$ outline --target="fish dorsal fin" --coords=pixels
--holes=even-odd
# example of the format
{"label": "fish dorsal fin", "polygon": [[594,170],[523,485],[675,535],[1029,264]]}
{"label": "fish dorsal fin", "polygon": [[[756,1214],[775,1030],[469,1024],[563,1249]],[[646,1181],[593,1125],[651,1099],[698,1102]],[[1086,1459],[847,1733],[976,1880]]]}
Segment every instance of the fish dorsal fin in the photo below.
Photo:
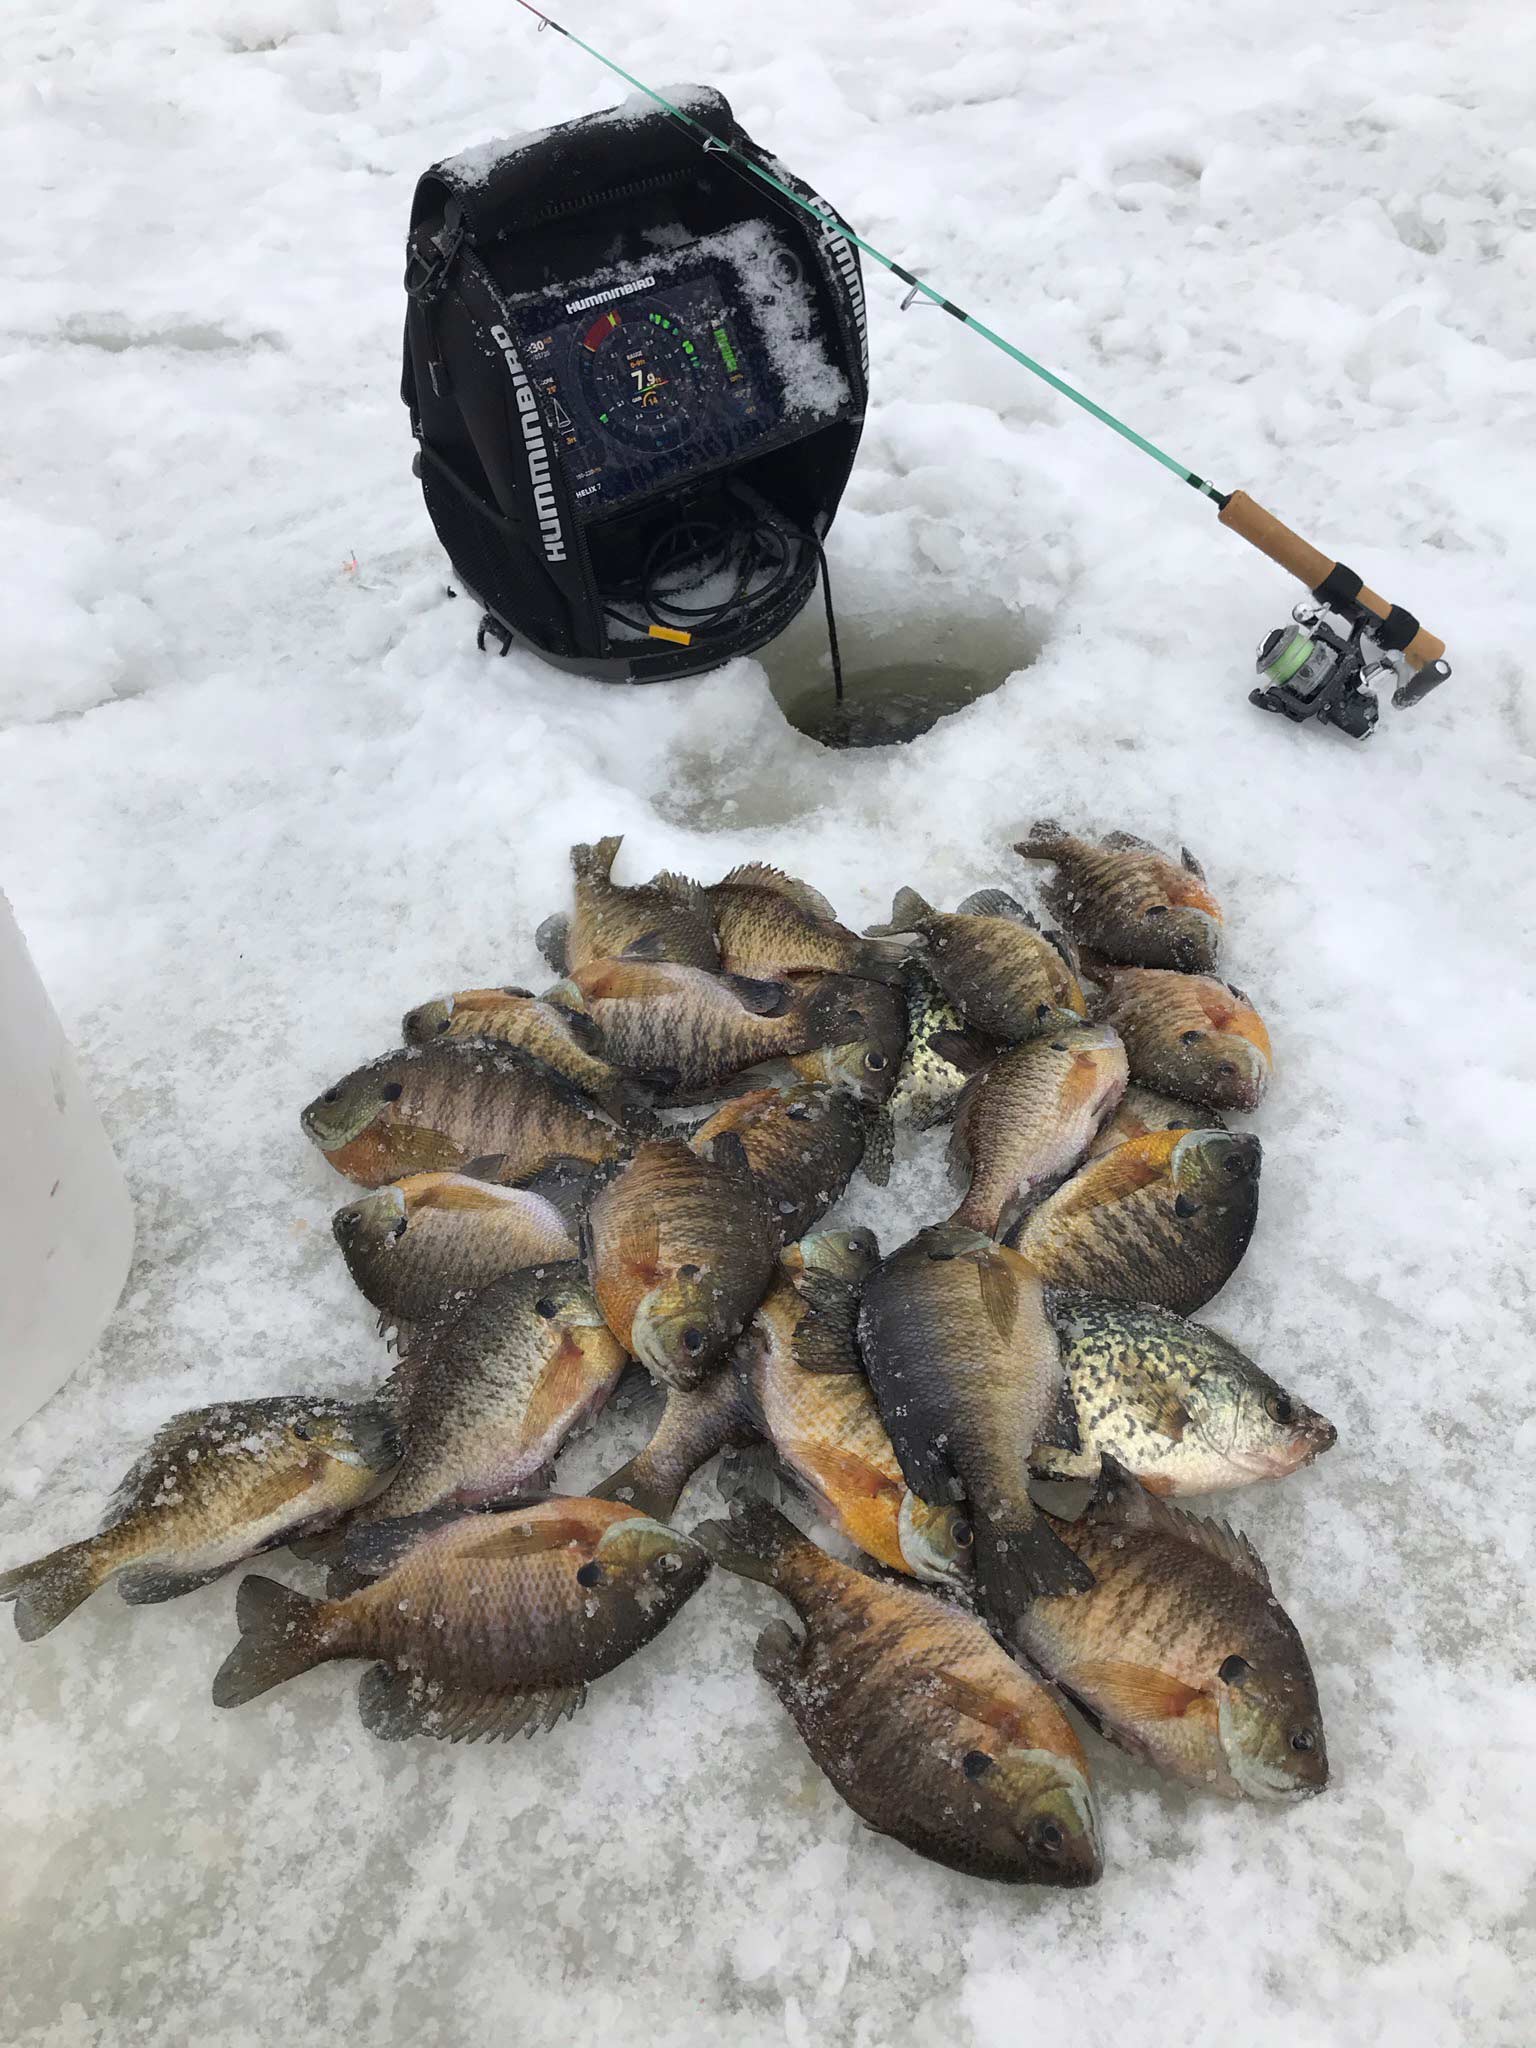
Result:
{"label": "fish dorsal fin", "polygon": [[1269,1590],[1271,1582],[1266,1568],[1248,1539],[1227,1523],[1196,1516],[1147,1491],[1109,1454],[1103,1456],[1100,1483],[1087,1512],[1097,1522],[1159,1534],[1197,1548]]}
{"label": "fish dorsal fin", "polygon": [[1187,846],[1181,846],[1180,852],[1182,864],[1185,870],[1202,882],[1207,880],[1206,873],[1201,863]]}
{"label": "fish dorsal fin", "polygon": [[158,1489],[160,1469],[196,1426],[200,1415],[213,1416],[216,1409],[184,1411],[163,1423],[121,1479],[106,1504],[99,1527],[102,1531],[110,1528],[146,1503],[145,1497]]}
{"label": "fish dorsal fin", "polygon": [[752,862],[740,865],[725,876],[719,886],[764,889],[784,898],[814,920],[837,922],[837,913],[827,898],[809,884],[765,863]]}
{"label": "fish dorsal fin", "polygon": [[1133,851],[1158,855],[1159,850],[1144,839],[1123,830],[1115,830],[1103,835],[1100,844],[1107,851]]}
{"label": "fish dorsal fin", "polygon": [[1038,920],[1008,892],[997,887],[978,890],[970,894],[958,905],[956,915],[966,915],[1003,917],[1034,931],[1040,931]]}
{"label": "fish dorsal fin", "polygon": [[706,901],[704,885],[695,879],[670,870],[661,870],[653,877],[651,886],[670,901],[687,908],[700,907]]}

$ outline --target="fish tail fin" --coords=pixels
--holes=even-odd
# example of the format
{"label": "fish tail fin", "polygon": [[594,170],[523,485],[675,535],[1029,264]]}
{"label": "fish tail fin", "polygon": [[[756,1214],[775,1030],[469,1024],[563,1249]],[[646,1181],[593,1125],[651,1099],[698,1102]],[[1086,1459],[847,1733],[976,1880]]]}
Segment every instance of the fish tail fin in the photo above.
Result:
{"label": "fish tail fin", "polygon": [[247,1575],[237,1591],[236,1616],[242,1639],[226,1658],[215,1677],[211,1691],[215,1706],[238,1707],[326,1659],[316,1624],[320,1603],[289,1587],[259,1575]]}
{"label": "fish tail fin", "polygon": [[903,937],[868,937],[854,957],[852,972],[860,978],[895,986],[903,981],[911,956],[911,944]]}
{"label": "fish tail fin", "polygon": [[933,908],[918,892],[910,887],[898,889],[893,901],[891,918],[888,923],[867,927],[867,936],[872,937],[919,932],[936,916]]}
{"label": "fish tail fin", "polygon": [[1054,820],[1041,819],[1032,824],[1023,840],[1015,843],[1013,850],[1027,860],[1048,862],[1056,860],[1070,842],[1071,836]]}
{"label": "fish tail fin", "polygon": [[574,873],[578,880],[605,882],[611,879],[611,871],[622,842],[622,835],[609,835],[592,844],[579,844],[571,848],[571,862]]}
{"label": "fish tail fin", "polygon": [[99,1539],[92,1537],[57,1549],[44,1557],[0,1574],[0,1601],[14,1601],[17,1633],[23,1641],[34,1641],[51,1631],[104,1582],[111,1569]]}
{"label": "fish tail fin", "polygon": [[989,1621],[1009,1639],[1024,1610],[1037,1598],[1089,1591],[1095,1582],[1092,1573],[1036,1510],[1007,1520],[975,1520],[975,1566],[978,1600]]}
{"label": "fish tail fin", "polygon": [[547,963],[557,974],[565,975],[570,929],[570,917],[564,913],[553,913],[536,928],[535,941],[538,950]]}
{"label": "fish tail fin", "polygon": [[643,1451],[590,1491],[591,1498],[622,1502],[655,1521],[669,1522],[690,1474],[663,1473]]}
{"label": "fish tail fin", "polygon": [[824,1556],[787,1518],[765,1500],[751,1495],[738,1498],[728,1518],[702,1522],[690,1534],[725,1570],[783,1589],[809,1566],[819,1570]]}

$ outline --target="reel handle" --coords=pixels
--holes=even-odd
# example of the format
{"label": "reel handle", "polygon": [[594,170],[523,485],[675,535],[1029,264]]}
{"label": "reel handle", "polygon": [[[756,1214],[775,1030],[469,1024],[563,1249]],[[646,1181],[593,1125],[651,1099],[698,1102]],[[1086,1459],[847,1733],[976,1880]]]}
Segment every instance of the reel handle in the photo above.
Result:
{"label": "reel handle", "polygon": [[[1296,534],[1242,490],[1232,492],[1218,512],[1219,520],[1299,580],[1323,602],[1328,602],[1327,588],[1336,574],[1351,582],[1353,574]],[[1416,671],[1444,659],[1445,643],[1412,620],[1413,635],[1400,649],[1407,665]],[[1386,622],[1397,609],[1363,584],[1353,593],[1353,601]]]}

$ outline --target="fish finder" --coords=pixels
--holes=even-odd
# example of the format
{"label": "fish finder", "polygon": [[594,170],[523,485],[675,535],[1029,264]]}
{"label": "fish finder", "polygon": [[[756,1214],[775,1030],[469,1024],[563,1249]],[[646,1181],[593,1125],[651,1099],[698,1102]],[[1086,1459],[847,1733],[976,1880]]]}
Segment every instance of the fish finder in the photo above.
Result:
{"label": "fish finder", "polygon": [[[418,184],[408,251],[404,394],[418,443],[416,466],[429,514],[462,583],[484,609],[480,641],[527,645],[557,664],[603,679],[641,682],[694,673],[767,643],[809,600],[862,429],[867,388],[863,290],[857,256],[834,213],[801,185],[814,214],[789,205],[663,112],[632,104],[520,140],[489,145],[436,165]],[[746,138],[719,93],[681,87],[685,109],[722,141],[795,180]]]}

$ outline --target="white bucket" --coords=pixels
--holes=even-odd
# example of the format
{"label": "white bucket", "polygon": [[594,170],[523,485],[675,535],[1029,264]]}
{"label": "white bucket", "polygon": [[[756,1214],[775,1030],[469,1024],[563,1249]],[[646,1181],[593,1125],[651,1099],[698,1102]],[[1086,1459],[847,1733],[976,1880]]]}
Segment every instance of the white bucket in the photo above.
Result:
{"label": "white bucket", "polygon": [[0,893],[0,1101],[6,1138],[4,1171],[0,1175],[0,1437],[15,1429],[57,1390],[90,1351],[119,1298],[129,1269],[134,1233],[132,1209],[123,1175],[5,897]]}

